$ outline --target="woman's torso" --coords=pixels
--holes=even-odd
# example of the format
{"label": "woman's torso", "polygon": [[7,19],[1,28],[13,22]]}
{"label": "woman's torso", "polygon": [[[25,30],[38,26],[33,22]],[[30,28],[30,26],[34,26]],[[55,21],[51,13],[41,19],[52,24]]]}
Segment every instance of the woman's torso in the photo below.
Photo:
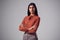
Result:
{"label": "woman's torso", "polygon": [[[29,29],[32,25],[34,25],[35,21],[39,18],[39,16],[26,16],[25,21],[25,23]],[[31,17],[31,19],[29,18]]]}

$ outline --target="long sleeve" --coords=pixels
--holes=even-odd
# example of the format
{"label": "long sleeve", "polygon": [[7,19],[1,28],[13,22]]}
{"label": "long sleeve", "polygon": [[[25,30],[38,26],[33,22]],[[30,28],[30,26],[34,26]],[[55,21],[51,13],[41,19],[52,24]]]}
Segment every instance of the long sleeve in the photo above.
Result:
{"label": "long sleeve", "polygon": [[25,31],[23,32],[27,31],[25,27],[24,28],[25,22],[26,17],[25,16],[22,22],[20,26],[19,24],[19,29],[18,27],[19,31]]}
{"label": "long sleeve", "polygon": [[34,24],[34,26],[33,24],[34,28],[30,30],[28,30],[28,33],[35,33],[38,27],[40,22],[40,18],[38,18]]}

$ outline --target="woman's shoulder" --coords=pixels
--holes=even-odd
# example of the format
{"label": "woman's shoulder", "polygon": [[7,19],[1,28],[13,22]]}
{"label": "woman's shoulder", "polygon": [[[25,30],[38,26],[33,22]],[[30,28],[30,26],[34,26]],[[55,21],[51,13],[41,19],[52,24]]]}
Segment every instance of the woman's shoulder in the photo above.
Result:
{"label": "woman's shoulder", "polygon": [[[35,19],[40,19],[40,17],[38,16],[34,16]],[[28,18],[30,16],[26,16],[23,18]]]}
{"label": "woman's shoulder", "polygon": [[36,19],[40,19],[40,17],[39,16],[35,16]]}
{"label": "woman's shoulder", "polygon": [[24,18],[27,18],[29,16],[24,16]]}

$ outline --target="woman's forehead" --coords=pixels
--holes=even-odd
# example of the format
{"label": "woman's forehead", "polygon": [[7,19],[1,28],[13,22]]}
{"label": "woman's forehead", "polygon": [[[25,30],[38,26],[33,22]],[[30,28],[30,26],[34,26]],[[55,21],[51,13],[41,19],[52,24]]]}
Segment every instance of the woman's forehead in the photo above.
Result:
{"label": "woman's forehead", "polygon": [[31,7],[35,7],[32,5],[28,6]]}

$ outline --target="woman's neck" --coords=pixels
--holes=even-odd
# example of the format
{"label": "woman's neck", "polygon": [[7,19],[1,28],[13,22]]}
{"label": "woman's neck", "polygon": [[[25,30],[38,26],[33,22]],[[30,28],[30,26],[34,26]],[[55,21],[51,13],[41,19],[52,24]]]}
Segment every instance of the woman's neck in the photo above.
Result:
{"label": "woman's neck", "polygon": [[30,16],[34,16],[36,14],[30,14]]}

